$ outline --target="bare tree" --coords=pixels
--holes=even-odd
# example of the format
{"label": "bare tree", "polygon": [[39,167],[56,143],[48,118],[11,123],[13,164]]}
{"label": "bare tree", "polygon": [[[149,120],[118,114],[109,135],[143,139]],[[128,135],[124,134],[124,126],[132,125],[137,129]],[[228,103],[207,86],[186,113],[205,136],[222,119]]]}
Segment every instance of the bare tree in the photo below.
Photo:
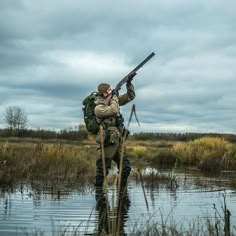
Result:
{"label": "bare tree", "polygon": [[25,112],[21,107],[17,106],[10,106],[5,109],[5,113],[4,114],[5,120],[9,128],[15,130],[19,131],[20,129],[24,129],[26,127],[27,121],[27,116]]}

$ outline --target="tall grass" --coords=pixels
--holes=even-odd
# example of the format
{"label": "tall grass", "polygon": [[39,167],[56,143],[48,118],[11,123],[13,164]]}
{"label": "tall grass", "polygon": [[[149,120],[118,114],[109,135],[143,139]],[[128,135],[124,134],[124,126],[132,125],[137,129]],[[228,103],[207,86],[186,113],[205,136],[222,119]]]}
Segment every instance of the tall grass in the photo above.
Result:
{"label": "tall grass", "polygon": [[97,149],[85,146],[76,146],[64,145],[59,143],[55,144],[46,144],[40,143],[36,144],[28,143],[24,145],[5,142],[0,142],[0,184],[6,183],[11,183],[17,180],[28,179],[55,179],[62,180],[71,179],[85,181],[85,177],[87,178],[94,175],[96,158],[96,150]]}
{"label": "tall grass", "polygon": [[178,143],[174,145],[173,150],[176,155],[177,155],[178,161],[182,164],[197,165],[201,170],[210,171],[215,171],[223,169],[231,169],[236,168],[236,149],[235,145],[229,143],[222,138],[206,137],[202,137],[204,138],[197,139],[193,141],[190,141],[186,143]]}
{"label": "tall grass", "polygon": [[165,146],[166,147],[160,147],[159,144],[154,144],[154,142],[152,146],[148,146],[151,145],[147,143],[147,144],[140,145],[140,144],[130,146],[127,148],[127,152],[130,159],[134,164],[138,165],[142,165],[151,164],[161,166],[167,166],[174,165],[176,161],[176,156],[172,149]]}
{"label": "tall grass", "polygon": [[[78,143],[62,143],[54,141],[54,143],[30,142],[29,140],[24,142],[14,142],[0,141],[0,184],[5,182],[6,184],[16,180],[27,179],[71,179],[85,181],[86,178],[91,180],[95,173],[96,158],[98,154],[95,145],[91,145],[94,140]],[[167,143],[153,142],[140,142],[132,141],[127,143],[127,154],[133,166],[140,167],[147,165],[153,165],[163,166],[170,165],[174,166],[176,162],[182,165],[194,165],[205,171],[218,171],[222,169],[236,169],[236,145],[228,142],[222,138],[206,137],[183,143],[171,143],[171,146]]]}

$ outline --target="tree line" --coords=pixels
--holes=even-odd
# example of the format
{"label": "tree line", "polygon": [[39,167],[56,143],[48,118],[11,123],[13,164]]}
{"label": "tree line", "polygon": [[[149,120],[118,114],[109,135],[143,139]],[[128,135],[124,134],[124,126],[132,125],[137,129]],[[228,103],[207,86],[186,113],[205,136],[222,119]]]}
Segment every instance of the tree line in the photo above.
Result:
{"label": "tree line", "polygon": [[64,129],[59,131],[40,129],[36,130],[27,128],[27,121],[28,123],[27,115],[23,108],[22,108],[18,106],[10,106],[6,108],[3,114],[5,123],[6,122],[7,127],[4,129],[0,129],[0,137],[5,138],[13,137],[28,138],[54,139],[60,139],[75,140],[79,141],[87,139],[88,133],[83,127],[84,126],[79,126],[77,130],[73,130],[73,129],[68,130]]}
{"label": "tree line", "polygon": [[[0,129],[0,138],[18,137],[21,138],[29,138],[52,139],[59,139],[77,141],[82,141],[88,139],[89,134],[85,128],[84,125],[80,125],[80,128],[77,130],[66,130],[66,129],[58,131],[41,129],[36,130],[28,129],[21,129],[17,131],[8,128],[4,129]],[[223,138],[229,142],[236,143],[236,134],[207,133],[152,133],[147,133],[141,132],[139,133],[130,134],[129,139],[139,141],[181,141],[185,142],[201,138],[202,137],[219,137]]]}
{"label": "tree line", "polygon": [[[59,131],[41,129],[35,130],[26,128],[28,120],[26,112],[21,107],[17,106],[10,106],[5,109],[4,115],[4,119],[7,124],[7,129],[0,129],[0,137],[4,138],[9,137],[39,138],[44,139],[60,139],[75,140],[79,141],[88,139],[89,134],[83,124],[78,126],[78,129],[74,130],[70,129],[69,131],[65,129],[58,132]],[[236,134],[207,133],[157,133],[159,132],[153,133],[141,132],[139,133],[135,133],[131,135],[131,139],[136,140],[146,140],[159,141],[163,140],[166,141],[184,141],[184,142],[200,138],[205,136],[216,137],[221,137],[231,142],[236,142]]]}
{"label": "tree line", "polygon": [[31,129],[24,129],[16,130],[18,131],[11,129],[8,128],[4,129],[0,129],[0,138],[8,138],[12,137],[25,138],[30,138],[35,139],[33,138],[46,139],[60,139],[78,141],[82,141],[87,139],[88,137],[88,132],[85,130],[62,130],[58,131],[42,129],[35,130]]}
{"label": "tree line", "polygon": [[185,142],[204,137],[208,136],[209,137],[220,137],[230,142],[236,142],[236,136],[235,134],[217,133],[146,133],[142,132],[140,133],[136,133],[132,135],[132,138],[136,140],[148,140],[159,141],[163,140],[170,141],[181,141]]}

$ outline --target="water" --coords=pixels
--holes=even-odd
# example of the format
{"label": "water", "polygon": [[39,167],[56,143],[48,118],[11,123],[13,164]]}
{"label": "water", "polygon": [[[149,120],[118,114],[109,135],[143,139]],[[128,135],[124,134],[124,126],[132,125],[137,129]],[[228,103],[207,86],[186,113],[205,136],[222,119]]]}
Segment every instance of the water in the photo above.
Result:
{"label": "water", "polygon": [[[91,234],[100,230],[100,226],[107,223],[104,212],[108,201],[110,218],[115,218],[117,211],[116,203],[117,201],[116,186],[109,185],[107,197],[89,185],[83,186],[73,183],[54,183],[53,188],[51,183],[34,182],[32,183],[20,183],[10,188],[0,188],[0,235],[24,235],[34,233],[42,233],[48,235],[66,232],[75,232],[83,234]],[[142,226],[149,222],[173,222],[187,226],[197,218],[201,220],[208,218],[214,220],[215,214],[214,204],[218,212],[223,216],[223,203],[225,195],[227,207],[231,213],[231,225],[236,225],[236,188],[230,185],[235,182],[236,172],[223,172],[219,175],[214,177],[208,177],[201,174],[196,171],[185,171],[177,171],[173,176],[177,179],[172,186],[169,181],[159,182],[155,181],[152,183],[144,181],[144,192],[140,181],[132,178],[129,184],[127,193],[123,195],[123,204],[121,208],[120,227],[120,231],[125,232],[132,232],[134,225]],[[170,171],[163,170],[161,173],[166,175],[170,174]],[[149,172],[157,170],[148,169]]]}

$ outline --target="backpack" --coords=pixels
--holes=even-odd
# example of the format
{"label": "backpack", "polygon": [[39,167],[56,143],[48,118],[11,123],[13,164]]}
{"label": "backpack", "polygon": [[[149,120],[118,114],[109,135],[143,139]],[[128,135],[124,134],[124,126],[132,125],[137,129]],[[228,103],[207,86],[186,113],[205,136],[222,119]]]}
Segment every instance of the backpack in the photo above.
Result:
{"label": "backpack", "polygon": [[91,94],[86,97],[83,101],[83,108],[82,108],[84,115],[84,121],[88,132],[92,133],[93,134],[97,134],[97,133],[99,130],[100,126],[96,119],[96,116],[94,112],[95,106],[96,106],[94,102],[95,101],[95,97],[99,94],[96,92],[92,92]]}

